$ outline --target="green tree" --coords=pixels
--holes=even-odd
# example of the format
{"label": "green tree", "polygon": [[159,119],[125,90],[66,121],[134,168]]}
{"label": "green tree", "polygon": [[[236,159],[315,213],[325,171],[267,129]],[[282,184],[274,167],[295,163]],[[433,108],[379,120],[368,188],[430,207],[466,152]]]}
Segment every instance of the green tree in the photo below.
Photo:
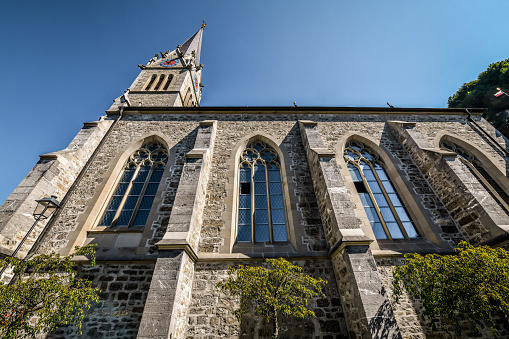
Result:
{"label": "green tree", "polygon": [[320,297],[325,298],[322,287],[327,281],[316,279],[301,273],[302,268],[292,264],[282,258],[277,259],[266,259],[271,268],[244,266],[240,264],[238,268],[228,267],[228,280],[216,284],[219,289],[241,298],[240,308],[234,312],[239,322],[246,311],[248,301],[252,301],[258,314],[266,321],[272,323],[273,333],[273,338],[277,338],[279,333],[278,322],[278,316],[303,318],[316,316],[314,312],[306,308],[309,299]]}
{"label": "green tree", "polygon": [[459,323],[462,317],[466,316],[472,320],[479,332],[478,322],[484,322],[490,326],[493,332],[497,333],[492,316],[494,311],[499,317],[509,331],[509,323],[507,317],[509,310],[509,253],[501,248],[492,248],[488,246],[473,247],[465,242],[461,242],[456,249],[456,255],[446,255],[430,254],[423,256],[416,254],[406,254],[403,265],[396,267],[393,273],[394,280],[393,284],[395,300],[398,302],[404,288],[409,291],[411,296],[415,299],[420,299],[425,309],[423,314],[431,320],[433,329],[439,325],[444,327],[452,322],[458,332],[462,332]]}
{"label": "green tree", "polygon": [[90,308],[89,302],[98,300],[98,289],[93,287],[91,282],[77,277],[76,263],[73,258],[84,255],[91,256],[90,264],[95,266],[95,245],[88,245],[77,249],[72,255],[62,257],[58,254],[39,255],[26,261],[12,257],[3,258],[0,262],[0,268],[10,267],[16,275],[11,284],[0,284],[0,337],[5,338],[34,338],[37,334],[55,330],[59,325],[76,323],[81,333],[81,322],[84,316],[84,310]]}
{"label": "green tree", "polygon": [[507,118],[506,115],[499,113],[509,108],[509,97],[504,95],[500,97],[494,97],[493,94],[497,92],[497,88],[501,88],[504,91],[509,93],[509,59],[490,64],[486,71],[480,73],[477,79],[468,83],[463,84],[456,93],[448,98],[448,108],[487,108],[485,115],[486,119],[493,124],[497,128],[503,125]]}

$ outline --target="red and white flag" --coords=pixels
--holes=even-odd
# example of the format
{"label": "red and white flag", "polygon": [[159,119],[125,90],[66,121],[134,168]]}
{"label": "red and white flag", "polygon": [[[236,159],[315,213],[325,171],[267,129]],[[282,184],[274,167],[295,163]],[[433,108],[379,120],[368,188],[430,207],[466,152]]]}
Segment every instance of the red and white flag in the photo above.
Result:
{"label": "red and white flag", "polygon": [[498,92],[493,95],[497,97],[498,97],[502,95],[506,94],[506,93],[500,90]]}

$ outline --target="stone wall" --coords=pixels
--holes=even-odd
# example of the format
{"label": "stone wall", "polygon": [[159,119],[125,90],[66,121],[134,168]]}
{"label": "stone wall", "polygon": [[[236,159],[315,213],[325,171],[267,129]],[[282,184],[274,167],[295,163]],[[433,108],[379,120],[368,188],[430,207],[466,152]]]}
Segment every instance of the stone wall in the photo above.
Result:
{"label": "stone wall", "polygon": [[72,326],[59,328],[45,338],[109,338],[113,339],[136,338],[150,285],[155,264],[149,262],[145,263],[141,262],[136,264],[116,263],[97,263],[95,267],[81,266],[79,272],[80,277],[91,280],[94,286],[101,290],[99,303],[91,305],[83,321],[83,335],[78,335],[76,327]]}
{"label": "stone wall", "polygon": [[[253,262],[221,262],[216,263],[200,263],[196,265],[191,304],[189,311],[189,321],[185,338],[190,339],[219,338],[270,338],[272,333],[271,325],[266,323],[258,316],[254,315],[252,310],[245,315],[239,324],[233,312],[238,306],[239,300],[221,292],[215,287],[218,282],[227,279],[227,267],[239,265],[237,264],[254,265]],[[303,267],[303,273],[319,278],[329,281],[325,288],[326,299],[319,299],[310,301],[309,308],[314,311],[317,317],[303,320],[284,318],[280,320],[281,329],[280,338],[325,338],[329,339],[336,338],[349,338],[340,298],[334,279],[332,266],[328,260],[322,261],[292,261],[292,263]]]}
{"label": "stone wall", "polygon": [[[438,339],[475,338],[491,338],[495,337],[489,328],[481,323],[481,334],[476,334],[472,323],[466,320],[459,322],[463,332],[460,334],[456,333],[453,326],[449,326],[445,328],[432,329],[429,319],[423,319],[423,307],[419,300],[413,300],[405,290],[401,297],[399,303],[394,302],[392,283],[393,279],[392,274],[394,267],[401,264],[402,258],[390,258],[376,257],[377,265],[385,290],[394,310],[396,320],[405,339],[430,339],[434,338]],[[499,338],[508,338],[509,332],[503,328],[502,324],[498,323],[496,327],[499,332]]]}

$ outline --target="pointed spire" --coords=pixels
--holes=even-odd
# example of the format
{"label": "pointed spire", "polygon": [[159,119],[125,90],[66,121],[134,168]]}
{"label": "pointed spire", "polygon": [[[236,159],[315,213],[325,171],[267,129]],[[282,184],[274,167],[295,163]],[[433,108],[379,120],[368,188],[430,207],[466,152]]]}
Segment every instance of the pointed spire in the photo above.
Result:
{"label": "pointed spire", "polygon": [[197,67],[200,63],[200,57],[202,40],[203,30],[206,25],[205,21],[203,21],[203,23],[200,29],[183,44],[180,50],[185,55],[190,55],[194,50],[195,54],[195,64]]}

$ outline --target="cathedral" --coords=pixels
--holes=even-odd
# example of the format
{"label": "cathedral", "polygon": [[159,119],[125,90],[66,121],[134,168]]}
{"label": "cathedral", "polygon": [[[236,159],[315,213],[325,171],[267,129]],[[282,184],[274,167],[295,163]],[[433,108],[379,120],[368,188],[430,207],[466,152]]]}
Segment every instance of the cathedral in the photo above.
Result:
{"label": "cathedral", "polygon": [[[239,322],[233,314],[240,301],[220,291],[215,284],[226,279],[228,266],[263,265],[266,258],[283,258],[303,268],[303,273],[329,281],[324,290],[326,298],[311,300],[308,306],[317,317],[303,320],[280,318],[280,338],[450,338],[456,335],[442,329],[435,330],[421,318],[422,304],[405,296],[396,304],[392,297],[392,269],[400,263],[405,253],[450,253],[462,239],[474,245],[509,246],[509,162],[508,141],[482,118],[483,109],[336,107],[201,107],[200,101],[203,94],[201,48],[204,26],[176,49],[155,55],[141,70],[134,82],[97,121],[87,122],[65,149],[41,155],[38,162],[0,208],[0,255],[25,257],[54,251],[67,256],[78,246],[97,244],[97,264],[90,267],[84,257],[78,272],[101,289],[100,302],[92,305],[84,320],[82,337],[72,325],[47,334],[45,338],[131,338],[148,339],[271,338],[271,326],[251,312]],[[62,207],[31,229],[36,201],[54,195]],[[466,338],[472,325],[464,322]],[[480,337],[494,336],[485,328]],[[502,327],[499,334],[509,336]],[[1,277],[8,282],[8,272]]]}

